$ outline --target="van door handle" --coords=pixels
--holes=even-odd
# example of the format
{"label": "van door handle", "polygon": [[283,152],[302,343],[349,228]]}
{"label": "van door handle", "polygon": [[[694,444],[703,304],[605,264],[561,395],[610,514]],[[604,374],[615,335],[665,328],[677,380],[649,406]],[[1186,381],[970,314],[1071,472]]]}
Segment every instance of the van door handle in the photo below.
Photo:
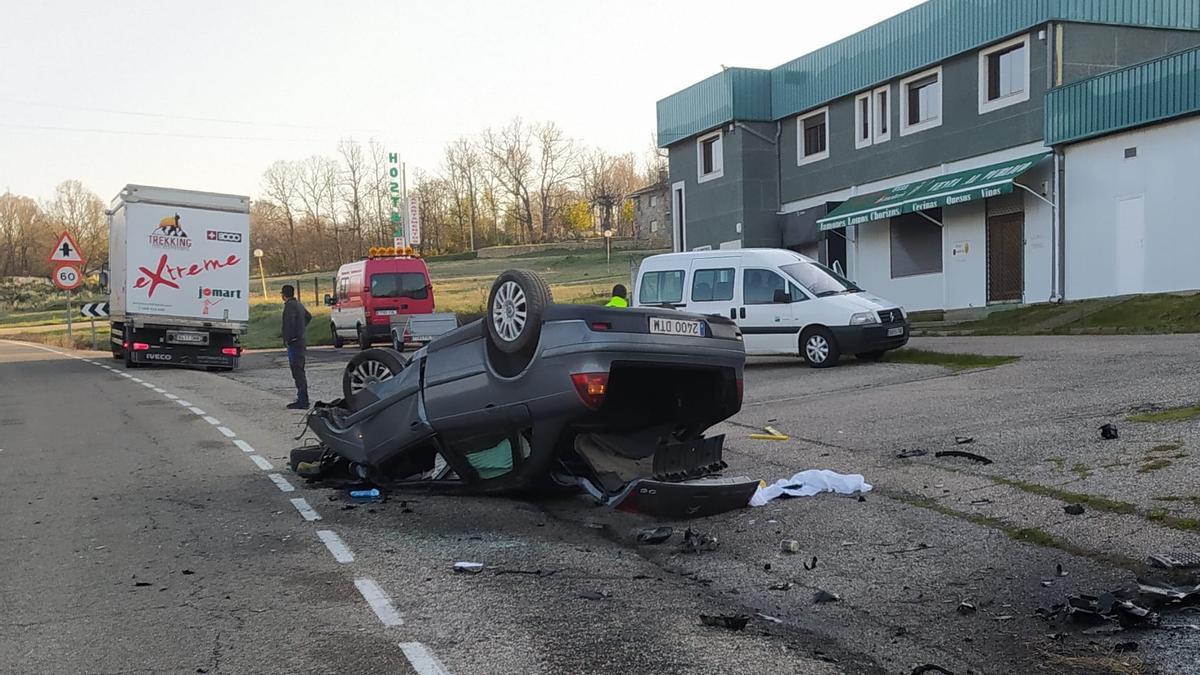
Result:
{"label": "van door handle", "polygon": [[740,316],[741,320],[746,318],[746,311],[744,307],[740,308]]}
{"label": "van door handle", "polygon": [[729,313],[731,319],[736,319],[737,317],[735,308],[731,308]]}

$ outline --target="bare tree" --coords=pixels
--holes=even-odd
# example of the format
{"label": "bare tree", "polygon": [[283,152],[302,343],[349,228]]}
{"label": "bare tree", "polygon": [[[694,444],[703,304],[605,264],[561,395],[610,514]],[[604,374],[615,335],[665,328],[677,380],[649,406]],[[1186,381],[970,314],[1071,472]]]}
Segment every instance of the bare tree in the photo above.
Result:
{"label": "bare tree", "polygon": [[100,269],[108,260],[108,234],[104,203],[98,196],[86,188],[77,180],[68,180],[58,184],[54,196],[46,206],[46,211],[53,225],[71,233],[86,256],[85,264],[82,270],[86,276],[89,272]]}
{"label": "bare tree", "polygon": [[451,183],[457,190],[461,187],[461,202],[465,204],[465,210],[469,227],[467,239],[470,251],[476,249],[475,243],[478,220],[478,198],[482,169],[479,151],[469,139],[462,137],[446,147],[446,163]]}
{"label": "bare tree", "polygon": [[532,132],[519,117],[499,131],[485,130],[481,136],[481,149],[487,159],[488,171],[510,196],[518,218],[529,242],[534,240],[534,220],[530,187],[534,180],[535,162],[531,151]]}
{"label": "bare tree", "polygon": [[0,196],[0,240],[3,244],[0,254],[0,277],[41,275],[45,263],[41,257],[42,249],[52,246],[50,229],[45,215],[34,199],[7,192]]}
{"label": "bare tree", "polygon": [[[309,261],[318,265],[329,262],[320,254],[325,250],[327,236],[325,226],[330,215],[324,209],[326,198],[335,180],[335,170],[328,158],[315,155],[305,160],[298,168],[298,195],[305,221],[312,233],[312,242],[315,246],[309,249]],[[333,234],[335,246],[341,248],[335,230]],[[338,249],[337,258],[342,258]]]}
{"label": "bare tree", "polygon": [[277,205],[283,216],[287,229],[287,245],[289,249],[292,271],[301,271],[302,267],[299,256],[299,249],[297,237],[297,227],[296,204],[298,200],[297,171],[293,162],[277,161],[268,168],[263,177],[263,187],[265,195]]}
{"label": "bare tree", "polygon": [[534,132],[538,146],[539,157],[537,174],[538,178],[538,189],[537,194],[541,223],[541,234],[544,239],[551,237],[553,224],[557,219],[566,201],[564,194],[570,182],[578,176],[575,172],[577,165],[575,160],[576,150],[574,144],[554,122],[547,122],[536,125]]}
{"label": "bare tree", "polygon": [[354,255],[356,259],[363,256],[365,242],[363,228],[365,213],[365,202],[370,185],[370,181],[367,174],[368,170],[361,145],[353,140],[339,141],[339,153],[342,159],[340,188],[347,215],[354,233]]}

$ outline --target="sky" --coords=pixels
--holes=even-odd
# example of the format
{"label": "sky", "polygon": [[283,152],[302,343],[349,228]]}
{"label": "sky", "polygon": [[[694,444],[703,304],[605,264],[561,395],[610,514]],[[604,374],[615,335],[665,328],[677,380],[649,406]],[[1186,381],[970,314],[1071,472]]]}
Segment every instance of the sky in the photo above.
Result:
{"label": "sky", "polygon": [[533,121],[555,121],[574,140],[613,152],[647,153],[652,145],[656,101],[728,66],[774,67],[920,3],[916,0],[857,0],[843,3],[689,0],[424,0],[347,0],[338,3],[312,0],[169,1],[11,0],[4,2],[0,32],[0,189],[46,199],[61,180],[77,178],[107,201],[129,182],[257,196],[264,170],[274,161],[335,154],[338,139],[377,139],[401,153],[410,169],[438,170],[446,143],[520,117]]}

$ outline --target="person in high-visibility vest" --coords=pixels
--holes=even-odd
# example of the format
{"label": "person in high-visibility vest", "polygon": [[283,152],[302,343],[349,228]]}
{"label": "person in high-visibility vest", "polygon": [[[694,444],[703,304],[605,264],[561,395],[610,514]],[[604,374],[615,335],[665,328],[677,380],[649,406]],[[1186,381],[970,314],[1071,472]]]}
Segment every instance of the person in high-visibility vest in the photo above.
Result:
{"label": "person in high-visibility vest", "polygon": [[605,307],[628,308],[628,304],[626,297],[628,293],[626,287],[622,284],[616,284],[612,290],[612,297]]}

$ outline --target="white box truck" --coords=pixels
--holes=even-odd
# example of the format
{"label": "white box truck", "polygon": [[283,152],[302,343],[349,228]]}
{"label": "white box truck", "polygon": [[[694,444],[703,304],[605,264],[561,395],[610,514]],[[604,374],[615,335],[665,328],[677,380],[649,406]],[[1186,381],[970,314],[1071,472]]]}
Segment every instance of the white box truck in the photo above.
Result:
{"label": "white box truck", "polygon": [[240,336],[246,332],[249,316],[249,197],[129,184],[113,199],[109,211],[110,308],[112,356],[131,368],[149,364],[168,364],[232,371],[241,355]]}

